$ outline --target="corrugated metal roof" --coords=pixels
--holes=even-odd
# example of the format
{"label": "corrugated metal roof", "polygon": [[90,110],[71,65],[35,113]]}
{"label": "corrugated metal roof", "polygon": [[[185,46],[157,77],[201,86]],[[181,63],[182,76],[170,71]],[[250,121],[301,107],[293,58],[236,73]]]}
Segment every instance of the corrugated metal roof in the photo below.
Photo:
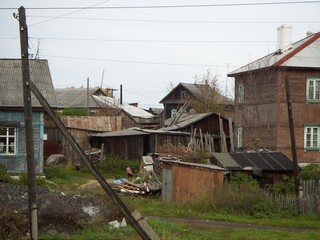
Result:
{"label": "corrugated metal roof", "polygon": [[232,157],[243,169],[248,168],[256,169],[260,169],[263,171],[293,171],[293,162],[287,156],[280,152],[272,152],[268,153],[229,153]]}
{"label": "corrugated metal roof", "polygon": [[148,135],[150,134],[143,131],[135,129],[125,129],[125,130],[109,132],[100,133],[96,134],[92,134],[91,136],[96,137],[116,137],[131,136]]}
{"label": "corrugated metal roof", "polygon": [[144,118],[149,119],[154,118],[154,115],[143,109],[127,104],[120,104],[115,98],[111,98],[106,96],[93,96],[96,101],[105,105],[106,106],[110,106],[115,107],[121,109],[131,116],[134,117]]}
{"label": "corrugated metal roof", "polygon": [[[87,88],[65,88],[61,89],[57,88],[59,89],[55,89],[55,92],[59,108],[86,108],[87,106]],[[104,107],[104,105],[99,103],[94,100],[93,95],[96,94],[101,94],[100,89],[98,88],[89,88],[89,107],[94,108],[99,108]]]}
{"label": "corrugated metal roof", "polygon": [[[0,59],[0,107],[24,107],[23,95],[22,74],[21,63],[21,59]],[[30,79],[36,86],[52,107],[56,107],[57,104],[52,81],[47,60],[29,60]],[[31,103],[33,107],[43,107],[32,93]]]}
{"label": "corrugated metal roof", "polygon": [[320,68],[320,31],[292,44],[292,47],[282,52],[276,51],[268,55],[257,60],[229,73],[228,76],[232,76],[249,71],[266,68],[273,66],[291,67],[310,68]]}
{"label": "corrugated metal roof", "polygon": [[229,153],[212,153],[214,157],[218,160],[223,167],[229,170],[242,170],[242,168],[232,157]]}

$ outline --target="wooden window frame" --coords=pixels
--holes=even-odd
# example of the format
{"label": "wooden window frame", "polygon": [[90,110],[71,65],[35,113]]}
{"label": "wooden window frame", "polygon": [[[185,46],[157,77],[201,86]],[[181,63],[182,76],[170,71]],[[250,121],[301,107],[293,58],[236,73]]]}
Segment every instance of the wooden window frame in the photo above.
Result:
{"label": "wooden window frame", "polygon": [[[16,155],[17,136],[16,131],[17,133],[17,127],[13,126],[0,126],[0,155]],[[13,142],[12,140],[13,138]]]}
{"label": "wooden window frame", "polygon": [[304,149],[307,150],[320,150],[320,125],[305,125],[304,128]]}
{"label": "wooden window frame", "polygon": [[[320,103],[320,77],[307,77],[306,82],[306,101],[309,103]],[[312,84],[313,85],[312,88],[314,89],[310,90]]]}
{"label": "wooden window frame", "polygon": [[238,86],[238,95],[237,99],[239,104],[243,104],[244,102],[244,85],[243,83],[239,83]]}
{"label": "wooden window frame", "polygon": [[236,129],[237,133],[236,131],[237,143],[237,147],[238,149],[243,148],[244,144],[243,139],[243,126],[238,126]]}

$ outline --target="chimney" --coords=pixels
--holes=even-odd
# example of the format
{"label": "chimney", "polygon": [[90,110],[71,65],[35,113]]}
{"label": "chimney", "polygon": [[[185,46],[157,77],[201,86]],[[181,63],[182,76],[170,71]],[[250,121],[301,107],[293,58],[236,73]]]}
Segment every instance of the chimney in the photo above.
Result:
{"label": "chimney", "polygon": [[292,33],[292,26],[290,25],[286,25],[284,24],[277,28],[278,33],[277,38],[277,51],[283,52],[283,51],[288,49],[292,47],[292,41],[291,43]]}

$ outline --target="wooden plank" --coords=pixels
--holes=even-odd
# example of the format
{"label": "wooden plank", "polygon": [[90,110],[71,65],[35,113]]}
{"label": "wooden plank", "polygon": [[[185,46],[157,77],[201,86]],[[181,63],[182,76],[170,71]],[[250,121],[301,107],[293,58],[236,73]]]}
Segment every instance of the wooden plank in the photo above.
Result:
{"label": "wooden plank", "polygon": [[135,210],[131,213],[132,215],[141,227],[147,234],[150,238],[152,240],[160,240],[159,236],[155,233],[155,232],[137,210]]}

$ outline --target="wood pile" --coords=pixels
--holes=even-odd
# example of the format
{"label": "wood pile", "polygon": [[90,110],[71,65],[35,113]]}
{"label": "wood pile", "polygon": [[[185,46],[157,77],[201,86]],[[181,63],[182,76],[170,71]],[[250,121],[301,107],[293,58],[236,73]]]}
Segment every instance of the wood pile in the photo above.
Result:
{"label": "wood pile", "polygon": [[161,185],[157,183],[153,183],[145,182],[141,184],[137,184],[130,181],[124,178],[122,178],[117,180],[113,181],[113,189],[121,193],[139,195],[155,195],[161,192]]}

